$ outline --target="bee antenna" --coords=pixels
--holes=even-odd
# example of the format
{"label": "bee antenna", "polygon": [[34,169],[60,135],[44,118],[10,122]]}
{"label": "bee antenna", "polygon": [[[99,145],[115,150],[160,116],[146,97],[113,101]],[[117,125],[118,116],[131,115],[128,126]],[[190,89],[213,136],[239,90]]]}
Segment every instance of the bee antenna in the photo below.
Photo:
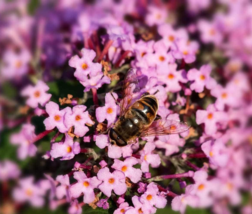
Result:
{"label": "bee antenna", "polygon": [[158,89],[153,95],[157,94],[159,91]]}

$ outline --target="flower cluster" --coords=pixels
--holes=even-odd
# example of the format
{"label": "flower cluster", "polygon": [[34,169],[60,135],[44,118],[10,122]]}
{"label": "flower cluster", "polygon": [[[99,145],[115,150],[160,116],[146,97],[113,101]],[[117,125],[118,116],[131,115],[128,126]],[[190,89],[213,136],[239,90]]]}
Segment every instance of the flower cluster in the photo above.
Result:
{"label": "flower cluster", "polygon": [[[203,209],[210,208],[214,214],[230,213],[234,210],[244,214],[251,213],[252,207],[249,203],[242,207],[242,196],[247,195],[252,198],[251,180],[252,151],[252,106],[252,61],[252,33],[251,29],[252,13],[252,5],[249,0],[231,1],[188,0],[184,3],[173,1],[122,0],[71,1],[64,0],[56,2],[40,1],[39,7],[32,12],[27,9],[27,1],[1,2],[0,43],[2,49],[0,53],[0,122],[1,142],[3,149],[0,153],[0,184],[3,188],[3,199],[0,203],[0,211],[10,208],[15,213],[30,209],[22,205],[26,203],[38,208],[46,206],[53,210],[68,207],[69,214],[79,214],[89,209],[105,212],[110,209],[115,214],[153,214],[163,209],[178,211],[182,214],[186,212],[187,206]],[[121,122],[130,105],[148,93],[158,98],[157,119],[161,118],[170,126],[171,135],[161,133],[158,129],[135,140],[121,147],[111,143],[110,130]],[[150,117],[148,112],[145,117]]]}

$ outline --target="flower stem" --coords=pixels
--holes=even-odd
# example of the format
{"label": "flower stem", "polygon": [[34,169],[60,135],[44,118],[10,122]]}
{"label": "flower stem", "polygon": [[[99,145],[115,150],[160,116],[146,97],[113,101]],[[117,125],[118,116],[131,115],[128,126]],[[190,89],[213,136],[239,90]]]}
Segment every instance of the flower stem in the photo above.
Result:
{"label": "flower stem", "polygon": [[47,130],[37,135],[33,141],[33,143],[34,143],[39,140],[41,139],[53,131],[54,130]]}
{"label": "flower stem", "polygon": [[195,154],[188,154],[187,156],[190,158],[207,158],[207,156],[203,153],[197,153]]}
{"label": "flower stem", "polygon": [[119,67],[121,62],[126,58],[131,51],[128,50],[124,52],[115,64],[115,68],[118,68]]}
{"label": "flower stem", "polygon": [[186,161],[186,164],[190,167],[197,171],[197,170],[201,169],[192,163],[188,161]]}
{"label": "flower stem", "polygon": [[95,106],[98,106],[98,102],[97,89],[96,88],[92,88],[93,100]]}
{"label": "flower stem", "polygon": [[156,181],[160,181],[166,179],[170,179],[181,178],[188,177],[192,177],[194,173],[191,171],[187,171],[189,172],[184,173],[169,175],[163,175],[154,177],[150,179],[148,179],[149,182]]}
{"label": "flower stem", "polygon": [[100,62],[107,53],[109,49],[113,43],[113,40],[109,40],[104,47],[103,51],[102,52],[99,56],[97,61]]}

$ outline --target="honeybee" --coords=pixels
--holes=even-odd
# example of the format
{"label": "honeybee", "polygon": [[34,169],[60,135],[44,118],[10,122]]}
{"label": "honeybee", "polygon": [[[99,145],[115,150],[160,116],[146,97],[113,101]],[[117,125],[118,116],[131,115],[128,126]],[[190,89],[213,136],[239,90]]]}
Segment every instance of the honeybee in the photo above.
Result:
{"label": "honeybee", "polygon": [[167,118],[162,118],[157,114],[159,105],[157,99],[155,95],[151,95],[147,93],[143,94],[140,98],[132,102],[133,98],[133,94],[130,86],[133,84],[138,85],[137,76],[131,71],[124,82],[124,97],[120,103],[120,115],[118,119],[108,130],[109,140],[112,145],[116,145],[122,147],[135,142],[137,138],[156,135],[154,136],[162,135],[175,134],[183,132],[189,129],[189,126],[186,124],[178,121],[170,120],[165,119]]}

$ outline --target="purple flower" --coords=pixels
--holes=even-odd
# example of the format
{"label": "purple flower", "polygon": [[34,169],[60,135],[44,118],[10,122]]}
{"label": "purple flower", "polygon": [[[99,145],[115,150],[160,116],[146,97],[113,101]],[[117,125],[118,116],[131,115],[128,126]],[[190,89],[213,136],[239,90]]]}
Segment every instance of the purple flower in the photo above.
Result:
{"label": "purple flower", "polygon": [[50,154],[53,158],[57,158],[62,157],[61,160],[68,160],[72,159],[75,155],[80,153],[80,147],[79,142],[74,142],[72,137],[67,134],[65,134],[65,140],[64,142],[54,143],[52,146],[52,150],[51,148]]}
{"label": "purple flower", "polygon": [[52,95],[45,92],[49,90],[49,88],[44,82],[39,80],[35,86],[29,85],[21,91],[21,95],[23,96],[27,96],[28,98],[26,102],[26,104],[33,108],[34,108],[38,107],[39,103],[42,107],[43,106],[50,100],[51,96]]}
{"label": "purple flower", "polygon": [[153,168],[157,168],[160,164],[161,162],[160,158],[158,154],[154,154],[152,153],[155,148],[155,145],[153,143],[149,142],[147,143],[146,143],[144,148],[141,152],[141,170],[144,172],[149,172],[149,163]]}
{"label": "purple flower", "polygon": [[99,185],[99,189],[108,197],[112,196],[111,195],[112,189],[117,195],[121,195],[125,193],[127,189],[127,187],[125,181],[125,176],[123,172],[116,170],[112,173],[111,174],[108,167],[106,167],[101,169],[100,169],[98,173],[97,174],[98,179],[101,181],[103,181],[103,183]]}
{"label": "purple flower", "polygon": [[24,178],[20,180],[19,181],[19,186],[13,190],[13,197],[16,202],[24,203],[25,202],[29,202],[32,206],[37,207],[42,207],[44,204],[44,199],[43,197],[45,193],[45,191],[40,187],[36,184],[34,182],[34,178],[32,177],[27,177],[29,178]]}
{"label": "purple flower", "polygon": [[94,188],[98,188],[97,187],[101,182],[95,176],[90,178],[89,179],[83,171],[78,171],[80,172],[74,172],[74,177],[77,181],[77,183],[73,184],[70,188],[70,192],[72,197],[78,198],[81,194],[82,193],[84,193],[84,200],[83,198],[84,203],[92,203],[95,199]]}
{"label": "purple flower", "polygon": [[108,198],[104,199],[102,199],[97,202],[97,206],[104,209],[109,209],[109,207]]}
{"label": "purple flower", "polygon": [[4,54],[3,59],[3,65],[1,69],[1,76],[2,76],[7,79],[12,79],[19,78],[24,75],[28,72],[28,63],[30,62],[31,56],[28,50],[24,49],[20,49],[22,50],[18,53],[15,52],[11,50],[7,50]]}
{"label": "purple flower", "polygon": [[97,63],[93,63],[93,59],[95,58],[96,54],[93,50],[83,48],[81,51],[82,57],[80,58],[79,59],[78,55],[73,56],[69,61],[69,66],[76,68],[74,75],[79,81],[83,81],[87,80],[84,78],[87,77],[88,74],[95,73],[95,74],[100,72],[102,71],[102,67],[101,64]]}
{"label": "purple flower", "polygon": [[223,143],[222,139],[217,139],[216,141],[212,140],[206,141],[208,142],[203,143],[201,147],[203,151],[207,156],[208,157],[211,164],[216,167],[225,167],[229,159],[229,154],[228,150],[224,144]]}
{"label": "purple flower", "polygon": [[70,183],[69,177],[66,173],[66,175],[60,175],[56,177],[56,181],[60,183],[61,185],[56,187],[56,195],[58,199],[62,199],[65,195],[67,199],[67,201],[70,201],[70,195],[69,191]]}
{"label": "purple flower", "polygon": [[151,206],[155,206],[157,208],[163,208],[165,207],[167,202],[166,198],[160,195],[159,190],[156,184],[152,182],[153,183],[148,184],[147,189],[145,193],[141,195],[140,200],[143,204],[148,204],[148,202]]}
{"label": "purple flower", "polygon": [[192,207],[197,207],[198,201],[198,197],[193,195],[187,194],[183,194],[179,196],[177,196],[173,199],[171,204],[172,208],[174,211],[178,211],[182,214],[184,214],[187,206],[188,205]]}
{"label": "purple flower", "polygon": [[88,75],[90,76],[82,76],[82,80],[80,82],[85,88],[84,92],[86,92],[93,88],[97,89],[101,87],[104,84],[108,84],[112,81],[110,79],[101,72],[95,73],[93,72]]}
{"label": "purple flower", "polygon": [[156,7],[152,5],[148,6],[148,12],[146,16],[145,21],[149,26],[158,25],[165,23],[165,21],[167,17],[167,11],[165,9]]}
{"label": "purple flower", "polygon": [[35,155],[37,150],[37,148],[34,144],[34,141],[36,137],[35,132],[35,128],[33,125],[29,124],[23,124],[20,132],[15,134],[12,134],[11,137],[10,141],[12,144],[19,145],[18,151],[18,155],[19,159],[24,159],[29,156],[31,157]]}
{"label": "purple flower", "polygon": [[196,120],[197,124],[200,124],[204,123],[205,125],[205,133],[208,135],[212,135],[216,133],[217,129],[217,123],[224,122],[227,120],[227,117],[225,113],[220,111],[216,111],[213,105],[209,105],[207,109],[208,110],[198,110],[196,113]]}
{"label": "purple flower", "polygon": [[176,42],[176,46],[177,48],[172,50],[173,56],[177,59],[184,59],[186,63],[191,63],[195,61],[196,59],[196,54],[199,48],[199,44],[196,42],[194,41],[180,40]]}
{"label": "purple flower", "polygon": [[111,145],[109,142],[108,136],[106,135],[101,135],[103,134],[96,136],[96,144],[99,148],[104,149],[107,145],[108,149],[108,155],[109,157],[114,159],[115,158],[120,158],[121,156],[126,157],[131,156],[133,151],[132,150],[132,145],[129,144],[129,145],[123,147],[119,147],[115,145]]}
{"label": "purple flower", "polygon": [[64,122],[66,113],[71,113],[71,108],[69,107],[67,107],[61,110],[59,110],[59,105],[51,101],[50,102],[46,104],[45,109],[46,107],[46,112],[48,113],[49,117],[44,120],[44,124],[46,128],[46,130],[51,130],[56,127],[58,128],[58,129],[61,133],[65,133],[69,129],[65,126]]}
{"label": "purple flower", "polygon": [[113,93],[114,99],[110,93],[107,93],[105,97],[105,106],[103,107],[98,107],[96,110],[96,117],[98,121],[99,122],[103,122],[106,118],[108,122],[108,126],[110,126],[115,120],[117,115],[118,109],[118,107],[115,102],[114,98],[117,99],[117,97],[118,97],[116,93]]}
{"label": "purple flower", "polygon": [[140,214],[142,213],[147,214],[151,214],[156,212],[156,208],[152,207],[149,203],[145,204],[141,203],[140,198],[141,197],[135,196],[132,197],[132,202],[134,206],[133,208],[129,208],[125,213],[126,214]]}
{"label": "purple flower", "polygon": [[113,214],[125,214],[125,212],[131,208],[127,202],[123,202],[125,203],[121,203],[118,209],[115,210]]}
{"label": "purple flower", "polygon": [[190,85],[190,89],[193,90],[194,90],[198,93],[199,93],[203,91],[205,86],[209,89],[211,89],[213,84],[212,82],[214,81],[210,76],[211,70],[212,70],[210,65],[204,65],[198,70],[194,68],[189,70],[187,74],[187,76],[188,80],[193,81],[195,81]]}
{"label": "purple flower", "polygon": [[115,158],[114,163],[111,167],[117,170],[118,170],[122,171],[125,175],[126,177],[130,178],[130,180],[134,183],[138,183],[136,182],[140,181],[142,175],[142,171],[139,169],[134,168],[133,165],[139,164],[137,159],[133,157],[128,157],[130,158],[127,158],[123,161],[118,160],[116,159]]}
{"label": "purple flower", "polygon": [[177,71],[177,64],[166,64],[159,66],[157,70],[158,75],[158,79],[162,82],[166,84],[166,90],[170,92],[177,92],[181,90],[181,86],[180,86],[179,82],[186,82],[186,80],[183,75],[183,70]]}
{"label": "purple flower", "polygon": [[17,165],[13,162],[9,160],[5,160],[1,162],[0,163],[0,181],[6,181],[10,179],[14,179],[18,177],[19,177],[20,173],[20,170]]}
{"label": "purple flower", "polygon": [[93,124],[93,122],[90,118],[87,110],[86,112],[86,106],[82,105],[77,105],[75,106],[74,106],[71,113],[69,112],[68,111],[65,115],[65,124],[69,130],[70,127],[74,127],[74,134],[80,137],[83,137],[89,130],[87,126],[84,125],[87,124]]}
{"label": "purple flower", "polygon": [[68,213],[71,214],[81,214],[82,212],[82,207],[79,205],[78,200],[73,200],[70,207],[69,206]]}

